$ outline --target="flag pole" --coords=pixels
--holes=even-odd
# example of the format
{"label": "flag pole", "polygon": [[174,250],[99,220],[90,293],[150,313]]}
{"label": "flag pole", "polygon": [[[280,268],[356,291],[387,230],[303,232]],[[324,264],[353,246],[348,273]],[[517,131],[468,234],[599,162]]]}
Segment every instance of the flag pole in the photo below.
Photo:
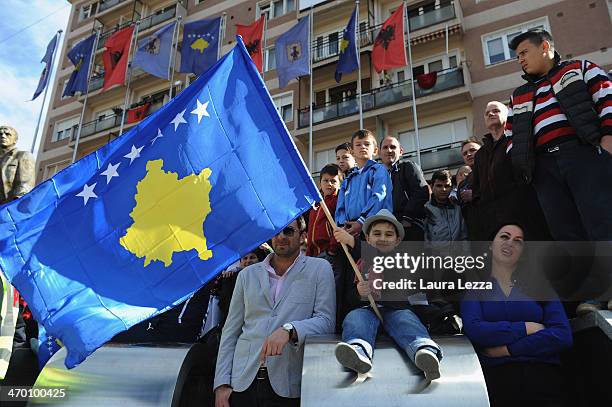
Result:
{"label": "flag pole", "polygon": [[[349,249],[345,243],[340,243],[343,249],[347,258],[348,259],[359,282],[363,282],[365,281],[359,269],[350,253]],[[333,217],[330,212],[324,200],[320,200],[320,205],[324,212],[326,216],[328,221],[334,230],[338,228]],[[382,323],[383,318],[379,311],[373,298],[371,294],[367,296],[367,297],[373,311]],[[357,239],[360,237],[354,237]]]}
{"label": "flag pole", "polygon": [[357,90],[358,96],[359,120],[359,129],[363,129],[363,122],[362,99],[361,72],[360,59],[360,41],[358,37],[359,17],[359,7],[360,1],[356,0],[356,12],[355,31],[354,35],[355,41],[355,45],[357,49],[357,63],[358,77]]}
{"label": "flag pole", "polygon": [[44,93],[40,110],[38,117],[31,148],[30,153],[34,154],[37,138],[38,133],[43,113],[43,110],[48,90],[50,86],[49,81],[51,78],[55,61],[55,56],[57,51],[58,45],[60,41],[63,30],[59,29],[56,34],[56,45],[53,53],[51,57],[50,66],[47,75],[48,75]]}
{"label": "flag pole", "polygon": [[[125,123],[125,119],[126,113],[128,106],[130,86],[133,68],[132,67],[133,58],[128,62],[127,73],[127,77],[126,90],[124,98],[124,106],[122,112],[121,122],[119,132],[119,136],[122,135]],[[136,21],[136,25],[131,42],[132,42],[128,56],[129,59],[130,53],[136,54],[134,50],[138,45],[138,41],[137,39],[139,30],[140,20]]]}
{"label": "flag pole", "polygon": [[226,22],[227,16],[227,12],[223,12],[222,15],[220,25],[218,52],[217,60],[219,60],[221,56],[222,50],[223,42],[225,39]]}
{"label": "flag pole", "polygon": [[309,135],[308,156],[309,170],[312,174],[313,170],[313,51],[312,47],[313,41],[313,8],[311,5],[310,10],[310,19],[309,23],[310,27],[309,34],[309,43],[310,51],[309,55],[310,69],[309,94]]}
{"label": "flag pole", "polygon": [[82,128],[86,107],[88,99],[90,80],[91,74],[95,59],[95,55],[97,48],[101,31],[99,26],[98,27],[91,54],[89,64],[87,76],[87,86],[85,96],[77,130],[77,135],[71,163],[75,163],[82,129]]}
{"label": "flag pole", "polygon": [[177,16],[177,17],[172,38],[173,38],[173,52],[171,52],[169,68],[170,72],[169,73],[169,79],[170,83],[169,88],[169,100],[171,100],[173,96],[173,85],[175,70],[176,59],[176,55],[178,50],[178,39],[181,21],[182,21],[182,16]]}
{"label": "flag pole", "polygon": [[[264,19],[263,40],[263,45],[262,50],[264,58],[266,54],[267,36],[267,29],[268,13],[264,13]],[[265,84],[265,66],[262,66],[262,79]],[[263,59],[262,57],[262,61],[263,63]]]}
{"label": "flag pole", "polygon": [[416,105],[416,95],[414,82],[415,82],[414,74],[413,70],[411,49],[410,30],[409,20],[408,15],[407,4],[406,0],[403,0],[405,16],[408,48],[408,59],[411,78],[412,104],[413,120],[415,132],[416,149],[417,157],[417,163],[421,168],[420,142],[418,124],[418,119]]}

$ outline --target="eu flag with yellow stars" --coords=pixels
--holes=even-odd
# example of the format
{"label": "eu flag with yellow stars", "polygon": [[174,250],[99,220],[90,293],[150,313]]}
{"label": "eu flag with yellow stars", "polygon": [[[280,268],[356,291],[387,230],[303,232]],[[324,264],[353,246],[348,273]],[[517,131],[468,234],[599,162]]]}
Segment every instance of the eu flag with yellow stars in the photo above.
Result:
{"label": "eu flag with yellow stars", "polygon": [[36,187],[28,194],[0,208],[0,268],[28,302],[37,321],[44,325],[47,334],[59,339],[67,349],[66,367],[73,367],[115,335],[139,322],[179,304],[238,258],[272,237],[321,198],[242,41],[238,38],[238,45],[213,67],[161,109],[125,134],[97,151],[85,157]]}

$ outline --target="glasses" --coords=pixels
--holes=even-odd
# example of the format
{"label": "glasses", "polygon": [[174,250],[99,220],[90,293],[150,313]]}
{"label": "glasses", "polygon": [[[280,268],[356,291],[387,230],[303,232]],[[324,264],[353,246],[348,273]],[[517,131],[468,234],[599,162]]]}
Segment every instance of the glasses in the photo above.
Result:
{"label": "glasses", "polygon": [[297,231],[294,227],[290,226],[288,226],[284,228],[280,233],[287,237],[293,237],[294,235]]}

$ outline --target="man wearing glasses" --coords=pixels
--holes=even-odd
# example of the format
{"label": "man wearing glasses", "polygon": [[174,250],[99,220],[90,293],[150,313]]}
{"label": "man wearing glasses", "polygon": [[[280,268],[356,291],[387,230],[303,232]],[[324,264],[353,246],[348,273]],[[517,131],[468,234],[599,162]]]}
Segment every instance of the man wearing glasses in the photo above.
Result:
{"label": "man wearing glasses", "polygon": [[299,217],[272,239],[273,252],[264,261],[245,268],[238,276],[227,319],[223,329],[217,362],[214,386],[217,407],[241,406],[299,406],[304,340],[309,335],[333,333],[335,322],[335,284],[330,264],[322,259],[304,256],[299,249],[305,238],[306,226],[303,218]]}

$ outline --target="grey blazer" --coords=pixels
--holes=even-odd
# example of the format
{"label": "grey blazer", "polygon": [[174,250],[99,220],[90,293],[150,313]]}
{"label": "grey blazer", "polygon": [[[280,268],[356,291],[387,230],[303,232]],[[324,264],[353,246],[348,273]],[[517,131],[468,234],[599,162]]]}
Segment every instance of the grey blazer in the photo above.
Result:
{"label": "grey blazer", "polygon": [[222,334],[216,367],[214,388],[226,384],[230,385],[234,391],[244,391],[251,385],[259,368],[259,357],[265,338],[285,323],[292,323],[297,332],[298,340],[297,345],[287,344],[280,356],[266,357],[266,364],[270,381],[275,393],[283,397],[300,398],[304,339],[309,335],[333,333],[335,325],[335,285],[333,273],[330,265],[326,260],[310,257],[300,256],[284,281],[278,300],[275,305],[271,299],[268,273],[261,262],[243,269],[238,276],[228,315]]}

